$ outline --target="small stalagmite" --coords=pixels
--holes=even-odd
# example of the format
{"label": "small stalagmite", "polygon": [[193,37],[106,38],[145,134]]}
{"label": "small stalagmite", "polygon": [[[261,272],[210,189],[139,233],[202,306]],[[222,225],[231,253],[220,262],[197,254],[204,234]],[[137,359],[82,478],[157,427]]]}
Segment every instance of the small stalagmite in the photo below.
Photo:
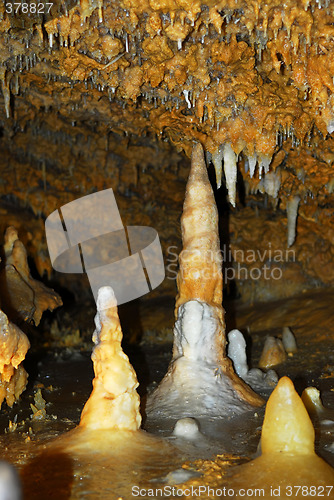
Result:
{"label": "small stalagmite", "polygon": [[334,478],[334,469],[322,459],[316,455],[314,446],[315,432],[308,413],[291,380],[287,377],[282,377],[267,402],[261,438],[261,456],[250,462],[238,468],[237,472],[231,471],[232,478],[228,485],[234,488],[247,484],[247,488],[262,488],[265,500],[276,496],[280,498],[297,498],[324,496],[331,498]]}
{"label": "small stalagmite", "polygon": [[314,454],[314,442],[315,434],[313,426],[305,407],[301,399],[297,393],[291,380],[287,377],[282,377],[277,386],[270,397],[266,406],[265,417],[262,429],[261,442],[261,446],[262,454],[279,453],[285,453],[293,455],[304,455]]}
{"label": "small stalagmite", "polygon": [[218,228],[218,213],[204,158],[202,146],[198,144],[193,147],[191,169],[187,185],[181,224],[183,247],[179,260],[180,265],[177,280],[178,294],[176,299],[173,356],[166,375],[160,384],[148,399],[146,410],[149,418],[170,417],[179,418],[205,415],[226,416],[240,413],[255,406],[263,405],[263,400],[244,382],[235,373],[230,359],[226,356],[225,349],[226,342],[224,316],[222,305],[222,267]]}
{"label": "small stalagmite", "polygon": [[323,406],[320,394],[320,392],[317,388],[313,387],[307,387],[303,392],[301,397],[304,404],[309,413],[316,413],[320,415],[321,414],[325,412],[326,412],[326,408]]}
{"label": "small stalagmite", "polygon": [[17,401],[24,390],[26,386],[28,376],[22,364],[30,345],[28,338],[17,326],[9,321],[5,313],[0,310],[0,408],[5,398],[8,405],[12,407],[15,401]]}
{"label": "small stalagmite", "polygon": [[273,366],[275,366],[285,361],[287,357],[282,341],[276,337],[268,336],[265,341],[263,349],[259,362],[259,367],[263,369],[267,369]]}
{"label": "small stalagmite", "polygon": [[282,334],[282,342],[285,350],[290,356],[297,352],[298,349],[295,337],[292,331],[289,327],[283,327]]}
{"label": "small stalagmite", "polygon": [[136,374],[121,346],[123,336],[117,310],[117,303],[112,287],[102,287],[99,291],[97,301],[97,313],[95,317],[95,324],[96,328],[93,335],[95,345],[92,355],[95,377],[93,381],[93,390],[83,409],[81,416],[80,427],[94,430],[107,429],[138,430],[141,424],[141,416],[139,411],[140,399],[136,389],[138,385]]}

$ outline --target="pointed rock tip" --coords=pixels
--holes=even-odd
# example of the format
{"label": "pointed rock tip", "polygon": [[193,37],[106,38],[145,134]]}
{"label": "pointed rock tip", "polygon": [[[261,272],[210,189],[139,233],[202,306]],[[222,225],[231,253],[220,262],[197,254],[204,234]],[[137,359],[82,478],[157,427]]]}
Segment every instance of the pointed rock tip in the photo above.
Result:
{"label": "pointed rock tip", "polygon": [[201,143],[196,143],[193,147],[191,161],[191,172],[189,177],[190,177],[195,174],[193,173],[199,174],[203,176],[207,179],[208,179],[207,167],[206,166],[203,147],[202,147]]}
{"label": "pointed rock tip", "polygon": [[313,426],[306,409],[301,399],[297,393],[291,380],[285,376],[280,379],[276,387],[272,393],[266,405],[265,416],[262,430],[261,443],[262,453],[286,453],[290,455],[305,455],[314,453],[314,439],[315,435]]}
{"label": "pointed rock tip", "polygon": [[117,306],[117,302],[113,289],[109,286],[102,286],[98,291],[98,295],[96,305],[97,305],[97,309],[99,312],[107,309],[116,307]]}

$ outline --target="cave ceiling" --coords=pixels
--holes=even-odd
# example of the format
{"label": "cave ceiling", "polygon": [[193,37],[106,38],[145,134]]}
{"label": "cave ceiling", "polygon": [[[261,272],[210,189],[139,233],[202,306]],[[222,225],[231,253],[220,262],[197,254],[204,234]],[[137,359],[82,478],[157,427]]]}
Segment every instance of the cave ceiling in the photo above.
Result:
{"label": "cave ceiling", "polygon": [[[1,171],[0,194],[4,200],[13,197],[39,215],[46,216],[62,204],[97,189],[113,186],[122,196],[132,198],[132,224],[141,206],[145,206],[140,223],[152,223],[155,199],[164,204],[163,231],[166,242],[176,230],[172,210],[180,210],[193,142],[201,142],[215,170],[217,186],[222,182],[232,206],[232,228],[236,234],[249,216],[248,206],[242,217],[238,212],[247,197],[258,193],[268,198],[271,209],[289,210],[289,203],[298,200],[300,223],[300,256],[313,271],[313,278],[329,284],[334,272],[325,266],[332,261],[331,249],[334,237],[333,211],[334,111],[334,2],[322,0],[252,1],[235,0],[211,1],[168,0],[64,1],[22,4],[2,2],[0,9],[0,80]],[[302,235],[322,233],[324,227],[326,236],[321,240],[323,259],[316,273],[311,252],[320,245],[317,238],[303,240]],[[282,240],[281,228],[277,226],[277,239]],[[40,258],[40,271],[46,265]]]}

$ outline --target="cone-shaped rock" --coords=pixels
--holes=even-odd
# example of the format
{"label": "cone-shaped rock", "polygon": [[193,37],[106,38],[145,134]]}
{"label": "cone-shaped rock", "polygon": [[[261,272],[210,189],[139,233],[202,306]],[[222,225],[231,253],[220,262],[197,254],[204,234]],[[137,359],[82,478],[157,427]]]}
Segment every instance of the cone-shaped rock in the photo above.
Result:
{"label": "cone-shaped rock", "polygon": [[80,426],[92,429],[110,429],[137,430],[141,423],[141,416],[139,410],[140,400],[136,389],[138,385],[136,374],[121,346],[122,332],[117,310],[116,301],[112,287],[103,287],[99,290],[97,302],[97,313],[95,319],[96,329],[93,336],[95,345],[92,356],[95,376],[93,383],[93,390],[82,412]]}

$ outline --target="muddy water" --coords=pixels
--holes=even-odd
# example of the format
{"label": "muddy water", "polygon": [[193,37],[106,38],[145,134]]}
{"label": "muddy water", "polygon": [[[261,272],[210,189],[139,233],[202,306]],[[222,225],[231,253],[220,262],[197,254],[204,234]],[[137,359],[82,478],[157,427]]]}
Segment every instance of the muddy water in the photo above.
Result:
{"label": "muddy water", "polygon": [[[10,410],[4,408],[0,419],[2,458],[16,465],[20,473],[25,499],[32,499],[100,499],[133,498],[139,487],[143,489],[141,498],[149,498],[148,489],[175,485],[202,473],[198,481],[218,483],[228,470],[238,471],[239,464],[247,462],[256,455],[263,417],[263,410],[250,412],[241,418],[224,420],[217,418],[200,421],[201,437],[193,442],[171,436],[172,423],[151,422],[150,427],[137,433],[106,432],[90,433],[75,430],[83,406],[90,393],[93,374],[89,352],[78,349],[59,349],[55,351],[40,350],[30,368],[30,386],[19,404]],[[256,367],[266,334],[279,335],[283,326],[290,326],[296,335],[298,352],[277,368],[278,375],[290,375],[299,393],[310,384],[321,390],[323,402],[328,409],[322,417],[313,417],[316,434],[316,452],[334,466],[334,348],[334,312],[333,307],[334,291],[328,290],[262,306],[240,307],[236,304],[226,304],[228,324],[239,327],[245,334],[249,344],[250,364]],[[172,302],[159,300],[159,304],[146,302],[141,304],[141,316],[145,317],[143,342],[125,348],[138,373],[144,410],[145,394],[163,375],[170,359],[171,349],[169,334],[165,334],[163,341],[152,343],[147,341],[159,333],[164,317],[166,326],[171,326],[173,315]],[[37,387],[41,388],[46,404],[47,419],[32,421],[30,404]],[[131,338],[131,321],[127,326]],[[13,423],[9,432],[8,426],[10,419]]]}

